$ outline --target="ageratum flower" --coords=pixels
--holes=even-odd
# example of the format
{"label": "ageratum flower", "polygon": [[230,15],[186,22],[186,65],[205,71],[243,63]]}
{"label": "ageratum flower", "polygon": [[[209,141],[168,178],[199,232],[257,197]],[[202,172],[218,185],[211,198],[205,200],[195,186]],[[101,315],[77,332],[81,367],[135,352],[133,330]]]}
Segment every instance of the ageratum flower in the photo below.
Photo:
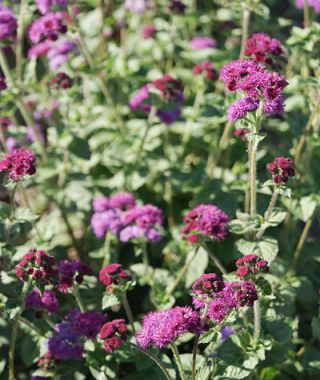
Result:
{"label": "ageratum flower", "polygon": [[284,53],[281,43],[278,39],[272,38],[268,35],[264,33],[255,33],[246,42],[246,46],[245,55],[249,57],[255,61],[255,62],[262,63],[264,62],[270,65],[273,63],[273,58],[275,57],[282,56]]}
{"label": "ageratum flower", "polygon": [[50,81],[51,86],[54,88],[58,88],[67,89],[72,87],[73,80],[72,82],[72,80],[66,73],[60,72]]}
{"label": "ageratum flower", "polygon": [[217,45],[216,41],[212,38],[208,37],[196,36],[190,42],[190,46],[192,50],[199,50],[209,48],[215,48]]}
{"label": "ageratum flower", "polygon": [[268,165],[268,170],[272,173],[272,177],[275,184],[277,185],[286,184],[288,181],[289,177],[294,177],[296,173],[296,172],[293,166],[293,161],[289,158],[281,157],[277,157],[274,161]]}
{"label": "ageratum flower", "polygon": [[181,307],[177,306],[165,311],[157,311],[151,312],[144,317],[141,332],[136,335],[137,343],[144,349],[145,349],[152,345],[162,348],[173,342],[182,335],[188,332],[195,333],[200,333],[202,329],[202,324],[198,315],[190,306]]}
{"label": "ageratum flower", "polygon": [[11,39],[15,37],[16,36],[17,28],[18,26],[16,17],[12,11],[12,10],[6,7],[0,5],[0,39],[1,41]]}
{"label": "ageratum flower", "polygon": [[133,208],[127,211],[123,214],[122,220],[124,228],[120,231],[120,240],[123,242],[127,242],[131,240],[139,239],[143,239],[152,242],[156,242],[162,239],[162,235],[160,230],[163,223],[163,218],[162,211],[158,208],[150,204],[146,204],[148,205],[138,206]]}
{"label": "ageratum flower", "polygon": [[183,220],[184,226],[182,230],[182,238],[187,240],[191,243],[197,243],[200,238],[208,239],[212,239],[217,241],[225,239],[228,235],[227,225],[230,220],[229,216],[216,206],[214,205],[209,205],[201,204],[196,207],[189,212]]}
{"label": "ageratum flower", "polygon": [[29,249],[31,250],[26,254],[23,257],[16,267],[16,274],[19,279],[24,282],[30,278],[37,284],[55,284],[57,280],[58,276],[58,267],[55,259],[53,256],[49,256],[45,251],[33,249]]}
{"label": "ageratum flower", "polygon": [[28,175],[33,175],[36,173],[36,169],[35,165],[36,161],[36,157],[33,151],[23,148],[17,149],[7,155],[4,159],[0,161],[0,172],[5,171],[9,172],[9,178],[16,182],[24,179]]}
{"label": "ageratum flower", "polygon": [[109,353],[113,352],[120,347],[127,337],[127,327],[124,319],[118,319],[105,323],[101,328],[100,333],[100,337],[103,341],[105,350]]}
{"label": "ageratum flower", "polygon": [[193,72],[195,75],[199,75],[203,74],[205,78],[211,81],[215,79],[216,79],[217,75],[216,70],[215,70],[212,62],[208,61],[204,61],[194,66],[193,71]]}
{"label": "ageratum flower", "polygon": [[102,283],[108,287],[112,285],[117,285],[115,286],[121,285],[131,280],[132,276],[131,275],[128,271],[123,269],[121,264],[114,263],[109,265],[108,265],[101,269],[99,273],[99,278]]}
{"label": "ageratum flower", "polygon": [[129,105],[132,110],[139,109],[149,114],[153,106],[157,106],[156,114],[164,124],[170,124],[176,121],[181,116],[181,106],[184,102],[183,87],[182,83],[169,75],[164,75],[163,77],[144,86],[130,100]]}
{"label": "ageratum flower", "polygon": [[68,6],[69,0],[36,0],[36,5],[38,9],[41,14],[46,14],[56,9],[56,8],[61,9],[59,8],[64,8]]}
{"label": "ageratum flower", "polygon": [[56,313],[58,310],[60,305],[58,300],[54,292],[50,290],[45,290],[41,295],[40,292],[36,289],[35,289],[27,295],[25,299],[25,304],[27,308],[32,308],[38,310],[44,310],[48,312],[49,314]]}
{"label": "ageratum flower", "polygon": [[38,43],[44,40],[56,41],[60,34],[65,34],[67,31],[67,27],[66,22],[67,18],[67,14],[63,12],[57,12],[55,13],[48,13],[33,22],[30,27],[29,32],[29,36],[30,40],[34,43]]}
{"label": "ageratum flower", "polygon": [[67,62],[69,58],[69,54],[76,51],[76,46],[74,42],[67,40],[62,40],[55,43],[54,43],[48,52],[47,55],[49,62],[49,67],[53,70],[58,70],[63,64]]}
{"label": "ageratum flower", "polygon": [[250,60],[237,60],[223,66],[220,75],[220,79],[224,82],[227,89],[233,92],[241,91],[247,96],[237,101],[229,107],[228,114],[229,121],[233,122],[246,116],[248,112],[251,112],[261,107],[264,113],[268,115],[283,113],[284,111],[283,90],[288,84],[287,80],[280,74],[276,72],[270,72],[262,65]]}
{"label": "ageratum flower", "polygon": [[157,29],[152,25],[145,25],[142,30],[142,34],[144,39],[146,40],[147,39],[153,38],[156,34],[157,33]]}
{"label": "ageratum flower", "polygon": [[49,338],[47,343],[48,349],[53,358],[57,360],[67,361],[68,360],[81,360],[83,356],[84,350],[83,344],[76,342],[70,341],[60,336],[53,336]]}
{"label": "ageratum flower", "polygon": [[[308,3],[310,7],[314,8],[315,12],[319,14],[320,12],[320,4],[319,0],[308,0]],[[299,9],[303,9],[304,7],[304,0],[295,0],[295,6]]]}
{"label": "ageratum flower", "polygon": [[218,277],[215,273],[203,274],[198,280],[193,283],[192,287],[192,291],[194,296],[193,299],[193,303],[196,309],[200,309],[200,308],[204,307],[205,303],[210,301],[213,297],[213,293],[216,293],[222,291],[225,285],[223,280]]}
{"label": "ageratum flower", "polygon": [[68,289],[72,287],[74,283],[80,284],[83,282],[83,278],[86,274],[88,276],[93,275],[93,270],[85,264],[79,260],[70,261],[66,260],[61,260],[59,264],[59,272],[58,289],[63,292],[67,291]]}
{"label": "ageratum flower", "polygon": [[146,10],[155,8],[154,7],[154,1],[152,0],[125,0],[125,9],[134,13],[141,14],[143,14]]}
{"label": "ageratum flower", "polygon": [[169,9],[173,12],[177,13],[181,13],[181,14],[185,13],[185,11],[187,7],[181,0],[171,0],[169,7]]}
{"label": "ageratum flower", "polygon": [[258,259],[260,258],[256,255],[254,254],[249,254],[241,258],[236,261],[236,265],[238,268],[236,272],[237,275],[242,278],[259,273],[268,273],[269,269],[268,262],[262,259]]}

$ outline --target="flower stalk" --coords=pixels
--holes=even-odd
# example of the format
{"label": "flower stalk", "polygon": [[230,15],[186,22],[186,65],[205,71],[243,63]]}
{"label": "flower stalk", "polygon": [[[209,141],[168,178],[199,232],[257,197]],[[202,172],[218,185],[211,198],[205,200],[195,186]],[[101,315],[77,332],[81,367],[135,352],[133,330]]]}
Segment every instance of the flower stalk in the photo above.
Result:
{"label": "flower stalk", "polygon": [[179,352],[174,342],[173,341],[170,345],[171,349],[173,353],[173,355],[175,359],[176,365],[177,365],[180,377],[181,380],[186,380],[185,374],[183,368],[183,367],[179,353]]}
{"label": "flower stalk", "polygon": [[[264,223],[268,223],[268,221],[269,221],[274,207],[278,198],[279,193],[277,187],[275,187],[269,204],[264,216]],[[260,231],[256,234],[256,240],[259,241],[263,236],[267,228],[267,225],[266,227],[262,227]]]}
{"label": "flower stalk", "polygon": [[240,59],[244,59],[244,57],[246,46],[246,42],[248,38],[249,31],[250,15],[250,9],[247,4],[244,4],[243,7],[242,29],[241,38],[241,42]]}
{"label": "flower stalk", "polygon": [[133,335],[135,335],[134,319],[133,316],[130,305],[128,301],[127,294],[125,290],[122,294],[122,300],[123,306],[125,310],[128,320],[131,326]]}

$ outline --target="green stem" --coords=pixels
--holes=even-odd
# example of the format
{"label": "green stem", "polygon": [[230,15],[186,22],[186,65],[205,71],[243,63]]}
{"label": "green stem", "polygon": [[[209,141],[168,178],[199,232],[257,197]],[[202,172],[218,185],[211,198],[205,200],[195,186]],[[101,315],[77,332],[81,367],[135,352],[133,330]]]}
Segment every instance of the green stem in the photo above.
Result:
{"label": "green stem", "polygon": [[168,301],[180,282],[184,277],[186,273],[192,262],[196,256],[198,251],[200,247],[198,246],[194,251],[193,255],[191,256],[189,260],[186,261],[184,265],[179,272],[176,277],[174,282],[173,283],[167,291],[163,299],[163,303],[165,303]]}
{"label": "green stem", "polygon": [[[264,223],[268,223],[268,222],[270,218],[274,207],[278,198],[279,193],[277,187],[275,187],[269,204],[264,216]],[[257,241],[261,240],[267,228],[268,227],[262,227],[260,231],[257,233],[256,238]]]}
{"label": "green stem", "polygon": [[34,325],[33,323],[26,319],[20,316],[19,315],[18,321],[27,326],[30,330],[34,331],[38,336],[44,336],[43,332]]}
{"label": "green stem", "polygon": [[165,181],[165,188],[164,199],[167,203],[168,209],[168,222],[170,231],[172,231],[174,227],[175,223],[174,218],[173,195],[172,171],[173,164],[172,160],[172,156],[170,150],[169,131],[168,127],[164,124],[163,125],[163,142],[164,154],[167,159],[169,163],[169,168],[167,177]]}
{"label": "green stem", "polygon": [[26,0],[21,0],[20,3],[20,10],[18,22],[17,36],[16,47],[16,77],[17,83],[21,84],[22,80],[22,73],[23,51],[23,47],[24,25],[24,20],[27,8],[27,5]]}
{"label": "green stem", "polygon": [[156,117],[157,108],[154,106],[153,105],[149,113],[146,125],[144,132],[140,141],[140,143],[136,152],[136,156],[134,160],[135,165],[137,165],[138,164],[140,159],[143,152],[143,150],[148,134],[149,130],[151,127],[154,121],[155,115]]}
{"label": "green stem", "polygon": [[149,260],[147,247],[147,243],[142,243],[142,258],[144,266],[145,272],[146,276],[149,270]]}
{"label": "green stem", "polygon": [[106,266],[110,261],[111,256],[110,255],[110,250],[112,238],[112,232],[110,231],[108,231],[105,238],[104,249],[104,256],[102,264],[102,268]]}
{"label": "green stem", "polygon": [[256,176],[257,156],[257,145],[255,144],[249,144],[251,145],[250,152],[250,175],[249,173],[250,179],[250,215],[255,217],[256,213]]}
{"label": "green stem", "polygon": [[53,322],[49,319],[47,315],[43,315],[43,319],[47,324],[53,331],[57,331],[55,329],[55,326]]}
{"label": "green stem", "polygon": [[198,335],[196,335],[193,347],[192,362],[192,380],[196,380],[196,362],[198,347],[199,340],[200,336]]}
{"label": "green stem", "polygon": [[85,310],[80,294],[77,287],[75,285],[72,290],[72,292],[74,296],[78,306],[81,312],[84,312]]}
{"label": "green stem", "polygon": [[135,331],[134,322],[132,311],[129,303],[128,300],[127,295],[125,290],[122,295],[122,301],[127,317],[129,322],[131,326],[133,335],[135,335]]}
{"label": "green stem", "polygon": [[[20,186],[19,188],[23,199],[26,206],[29,210],[32,210],[30,204],[25,190],[23,186]],[[31,223],[32,223],[32,226],[34,229],[39,242],[42,242],[42,237],[40,232],[37,226],[36,221],[33,220]]]}
{"label": "green stem", "polygon": [[18,185],[19,184],[15,183],[13,188],[12,191],[10,199],[11,210],[10,217],[11,221],[13,218],[14,220],[16,207],[15,202],[15,197],[18,186]]}
{"label": "green stem", "polygon": [[254,341],[256,344],[259,340],[261,329],[261,318],[260,301],[258,300],[257,299],[254,303]]}
{"label": "green stem", "polygon": [[154,354],[147,350],[145,350],[141,348],[137,345],[133,343],[130,342],[131,347],[136,350],[147,356],[153,361],[156,363],[163,373],[166,379],[168,380],[172,380],[172,379],[168,372],[166,368],[160,359],[157,358]]}
{"label": "green stem", "polygon": [[211,252],[206,243],[202,243],[203,248],[206,250],[209,256],[212,260],[214,264],[219,270],[222,274],[227,274],[227,270],[226,269],[220,261],[214,254],[215,253]]}
{"label": "green stem", "polygon": [[310,25],[309,8],[308,0],[304,0],[304,28],[308,28]]}
{"label": "green stem", "polygon": [[296,271],[297,264],[304,245],[309,232],[312,225],[314,216],[316,212],[316,209],[305,225],[298,242],[292,261],[291,267],[289,272],[292,273]]}
{"label": "green stem", "polygon": [[173,341],[170,345],[171,348],[175,359],[176,364],[178,368],[181,380],[186,380],[185,374],[183,368],[183,367],[179,353],[177,348],[174,342]]}
{"label": "green stem", "polygon": [[240,55],[240,59],[244,59],[244,55],[246,47],[246,42],[248,38],[249,29],[250,15],[250,11],[249,7],[245,4],[244,3],[243,10],[242,28],[241,41],[241,46]]}

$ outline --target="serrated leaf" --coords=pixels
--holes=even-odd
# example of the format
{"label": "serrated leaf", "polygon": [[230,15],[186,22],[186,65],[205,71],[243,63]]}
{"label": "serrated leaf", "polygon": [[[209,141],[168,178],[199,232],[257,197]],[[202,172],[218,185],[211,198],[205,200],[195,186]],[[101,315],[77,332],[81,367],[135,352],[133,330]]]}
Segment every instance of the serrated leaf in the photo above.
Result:
{"label": "serrated leaf", "polygon": [[268,224],[269,225],[272,227],[278,226],[281,222],[282,223],[286,216],[287,212],[284,210],[280,208],[274,208],[269,219]]}
{"label": "serrated leaf", "polygon": [[120,301],[118,297],[112,293],[107,292],[107,293],[104,294],[102,301],[102,309],[110,308],[111,307],[120,303]]}
{"label": "serrated leaf", "polygon": [[19,207],[15,212],[15,214],[14,216],[17,221],[28,221],[30,222],[38,219],[39,217],[37,214],[33,213],[30,209],[24,208]]}
{"label": "serrated leaf", "polygon": [[313,214],[317,206],[317,202],[310,197],[302,197],[300,201],[302,217],[303,222],[307,222]]}

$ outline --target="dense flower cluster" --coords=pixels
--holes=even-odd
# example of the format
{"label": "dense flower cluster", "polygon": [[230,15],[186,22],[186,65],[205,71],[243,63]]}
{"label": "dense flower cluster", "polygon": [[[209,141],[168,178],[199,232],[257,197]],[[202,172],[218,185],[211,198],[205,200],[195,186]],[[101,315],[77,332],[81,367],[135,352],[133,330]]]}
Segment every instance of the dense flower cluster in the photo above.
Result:
{"label": "dense flower cluster", "polygon": [[215,48],[217,45],[216,41],[213,39],[209,37],[195,36],[190,42],[190,46],[192,50],[199,50],[209,48]]}
{"label": "dense flower cluster", "polygon": [[126,340],[127,334],[127,327],[125,323],[124,319],[117,319],[106,323],[101,327],[100,334],[100,338],[105,342],[103,342],[105,350],[109,353],[113,352],[120,347],[122,343]]}
{"label": "dense flower cluster", "polygon": [[[320,12],[320,1],[318,0],[308,0],[308,3],[310,7],[314,8],[315,12],[319,14]],[[304,0],[295,0],[295,6],[299,9],[303,9],[304,7]]]}
{"label": "dense flower cluster", "polygon": [[16,36],[17,28],[17,21],[16,17],[12,11],[12,10],[1,5],[0,6],[0,41],[14,38]]}
{"label": "dense flower cluster", "polygon": [[184,13],[187,7],[181,0],[171,0],[169,7],[169,8],[172,12],[179,13]]}
{"label": "dense flower cluster", "polygon": [[197,75],[203,74],[205,78],[211,81],[212,80],[216,79],[217,75],[217,74],[216,70],[215,70],[212,62],[208,61],[204,61],[194,66],[193,71],[194,74]]}
{"label": "dense flower cluster", "polygon": [[201,204],[196,207],[189,212],[183,220],[184,226],[182,230],[182,238],[187,239],[191,243],[197,243],[200,238],[208,238],[219,241],[225,239],[228,235],[227,225],[230,220],[229,216],[216,206],[214,205],[209,205]]}
{"label": "dense flower cluster", "polygon": [[158,31],[153,25],[145,25],[143,28],[142,32],[144,40],[145,39],[149,39],[154,37]]}
{"label": "dense flower cluster", "polygon": [[165,311],[157,311],[151,312],[144,317],[142,328],[141,332],[136,335],[137,341],[140,346],[145,349],[152,345],[162,348],[173,342],[182,335],[188,332],[195,333],[200,333],[202,329],[202,324],[197,313],[190,306],[181,307],[177,306],[173,308]]}
{"label": "dense flower cluster", "polygon": [[54,13],[48,13],[34,21],[31,25],[29,31],[29,36],[30,40],[34,43],[38,43],[45,40],[56,41],[60,34],[65,34],[67,31],[67,26],[66,21],[68,18],[66,13],[62,12],[56,12]]}
{"label": "dense flower cluster", "polygon": [[58,267],[55,259],[53,256],[49,256],[45,251],[33,249],[29,249],[31,250],[26,254],[23,257],[16,267],[16,274],[19,279],[24,282],[30,278],[36,283],[43,284],[47,284],[56,283],[58,275]]}
{"label": "dense flower cluster", "polygon": [[153,9],[155,5],[153,0],[125,0],[125,8],[133,13],[142,14],[147,10],[149,9]]}
{"label": "dense flower cluster", "polygon": [[46,14],[56,9],[57,8],[58,9],[67,7],[69,0],[35,0],[36,4],[38,9],[41,14]]}
{"label": "dense flower cluster", "polygon": [[164,75],[163,77],[144,86],[139,90],[137,94],[132,97],[129,103],[131,109],[134,110],[139,109],[149,114],[153,106],[157,107],[156,114],[164,124],[170,124],[176,121],[181,116],[181,106],[184,101],[183,86],[181,82],[168,75]]}
{"label": "dense flower cluster", "polygon": [[41,295],[40,292],[36,289],[35,289],[27,295],[25,299],[25,304],[27,308],[32,308],[37,310],[38,311],[44,310],[50,314],[55,313],[58,311],[59,307],[59,302],[55,294],[52,290],[45,290]]}
{"label": "dense flower cluster", "polygon": [[132,276],[131,275],[128,271],[123,269],[121,264],[114,263],[106,266],[102,269],[100,270],[99,274],[99,278],[101,282],[109,288],[109,287],[113,285],[117,285],[117,286],[127,282],[131,280]]}
{"label": "dense flower cluster", "polygon": [[94,339],[96,338],[102,325],[106,320],[106,316],[99,312],[91,311],[82,313],[76,309],[69,312],[62,322],[56,325],[57,336],[53,336],[48,339],[48,349],[50,354],[54,359],[61,360],[81,360],[84,350],[83,343],[81,342],[81,338]]}
{"label": "dense flower cluster", "polygon": [[70,261],[66,260],[61,260],[59,264],[59,278],[58,287],[60,291],[64,292],[71,288],[75,280],[76,284],[82,284],[84,275],[93,275],[92,269],[85,264],[79,260]]}
{"label": "dense flower cluster", "polygon": [[233,92],[241,91],[247,95],[230,106],[228,113],[228,119],[232,122],[245,117],[249,113],[261,107],[264,113],[270,115],[284,112],[283,91],[284,87],[289,84],[282,75],[276,72],[270,72],[262,65],[250,60],[238,60],[224,65],[220,74],[220,79],[224,82],[227,89]]}
{"label": "dense flower cluster", "polygon": [[241,258],[236,261],[236,265],[238,268],[236,272],[236,273],[239,277],[243,278],[259,273],[265,273],[269,272],[269,269],[268,262],[264,260],[259,258],[257,255],[253,254],[249,254]]}
{"label": "dense flower cluster", "polygon": [[277,157],[273,162],[268,165],[268,170],[272,173],[272,177],[275,184],[278,185],[287,183],[289,177],[294,177],[296,173],[296,172],[293,166],[293,161],[289,158],[281,157]]}
{"label": "dense flower cluster", "polygon": [[28,175],[32,175],[36,173],[36,169],[35,165],[36,161],[36,157],[34,153],[30,150],[23,148],[19,149],[15,149],[4,158],[4,159],[0,161],[0,172],[5,171],[9,171],[9,178],[14,181],[19,181],[23,179]]}
{"label": "dense flower cluster", "polygon": [[65,89],[72,87],[72,79],[66,74],[62,72],[60,72],[52,79],[50,83],[52,86],[53,87]]}
{"label": "dense flower cluster", "polygon": [[260,63],[264,62],[270,65],[273,63],[273,58],[283,55],[284,53],[281,43],[278,39],[272,38],[268,35],[264,33],[254,33],[251,38],[246,41],[246,46],[245,55],[257,62]]}

